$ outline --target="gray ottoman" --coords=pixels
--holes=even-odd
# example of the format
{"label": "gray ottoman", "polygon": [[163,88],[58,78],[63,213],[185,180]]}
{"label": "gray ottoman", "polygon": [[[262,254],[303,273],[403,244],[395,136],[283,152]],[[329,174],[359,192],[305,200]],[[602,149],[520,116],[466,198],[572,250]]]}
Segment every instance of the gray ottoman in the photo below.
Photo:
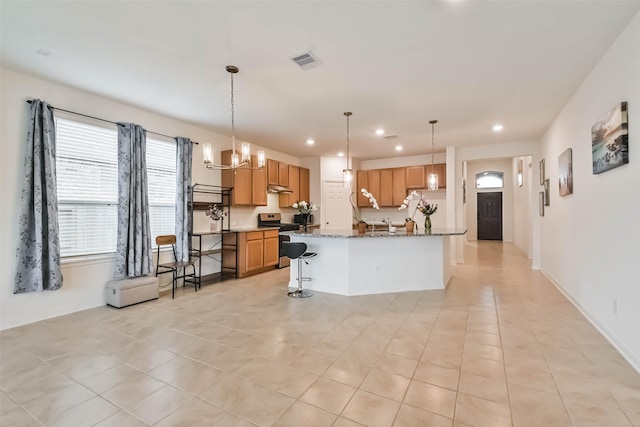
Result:
{"label": "gray ottoman", "polygon": [[119,308],[159,298],[159,282],[157,277],[153,276],[140,276],[142,277],[129,278],[118,280],[113,280],[107,283],[106,288],[106,301],[108,305]]}

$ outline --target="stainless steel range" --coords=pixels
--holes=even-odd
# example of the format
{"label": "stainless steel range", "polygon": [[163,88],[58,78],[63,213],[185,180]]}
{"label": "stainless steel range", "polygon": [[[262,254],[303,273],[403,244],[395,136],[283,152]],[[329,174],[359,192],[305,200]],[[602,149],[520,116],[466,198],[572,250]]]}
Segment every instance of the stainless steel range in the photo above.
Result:
{"label": "stainless steel range", "polygon": [[[300,224],[281,223],[281,213],[262,213],[258,215],[258,227],[278,227],[282,231],[290,231],[299,230]],[[279,261],[278,268],[288,267],[290,264],[289,258],[280,255],[282,252],[282,242],[290,240],[289,236],[279,235]]]}

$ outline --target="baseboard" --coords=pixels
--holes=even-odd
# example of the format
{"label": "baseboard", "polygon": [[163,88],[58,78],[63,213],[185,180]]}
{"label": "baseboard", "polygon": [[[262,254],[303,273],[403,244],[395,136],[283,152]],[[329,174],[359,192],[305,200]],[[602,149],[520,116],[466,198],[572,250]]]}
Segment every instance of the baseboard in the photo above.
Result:
{"label": "baseboard", "polygon": [[631,366],[634,369],[640,374],[640,359],[636,359],[631,351],[622,344],[616,341],[612,334],[603,326],[590,316],[589,312],[570,296],[548,272],[541,268],[540,269],[541,272],[574,306],[619,353]]}

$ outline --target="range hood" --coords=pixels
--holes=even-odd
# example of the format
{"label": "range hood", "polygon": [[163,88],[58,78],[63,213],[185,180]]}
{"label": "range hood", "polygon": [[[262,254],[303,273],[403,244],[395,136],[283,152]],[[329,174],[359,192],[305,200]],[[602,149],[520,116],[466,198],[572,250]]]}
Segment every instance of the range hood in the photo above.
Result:
{"label": "range hood", "polygon": [[293,193],[293,191],[287,187],[278,185],[268,185],[267,190],[267,192],[272,193]]}

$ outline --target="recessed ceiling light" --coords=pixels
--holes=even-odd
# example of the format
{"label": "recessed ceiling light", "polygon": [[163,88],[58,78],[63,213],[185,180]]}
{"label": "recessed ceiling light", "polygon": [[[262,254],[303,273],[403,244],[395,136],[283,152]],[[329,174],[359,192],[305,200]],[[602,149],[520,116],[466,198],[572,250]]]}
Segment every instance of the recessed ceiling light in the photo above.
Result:
{"label": "recessed ceiling light", "polygon": [[378,129],[375,131],[376,135],[380,136],[384,135],[384,130],[382,129]]}
{"label": "recessed ceiling light", "polygon": [[344,157],[344,153],[342,152],[338,152],[338,156],[340,157]]}
{"label": "recessed ceiling light", "polygon": [[504,127],[500,124],[497,124],[493,126],[493,130],[494,132],[498,132],[502,131]]}
{"label": "recessed ceiling light", "polygon": [[397,145],[395,148],[396,151],[402,151],[403,149],[404,148],[400,145]]}
{"label": "recessed ceiling light", "polygon": [[307,139],[306,143],[309,145],[313,145],[315,142],[314,140],[310,138],[311,139]]}
{"label": "recessed ceiling light", "polygon": [[38,49],[36,52],[36,54],[43,56],[49,56],[52,52],[48,50],[44,49]]}

